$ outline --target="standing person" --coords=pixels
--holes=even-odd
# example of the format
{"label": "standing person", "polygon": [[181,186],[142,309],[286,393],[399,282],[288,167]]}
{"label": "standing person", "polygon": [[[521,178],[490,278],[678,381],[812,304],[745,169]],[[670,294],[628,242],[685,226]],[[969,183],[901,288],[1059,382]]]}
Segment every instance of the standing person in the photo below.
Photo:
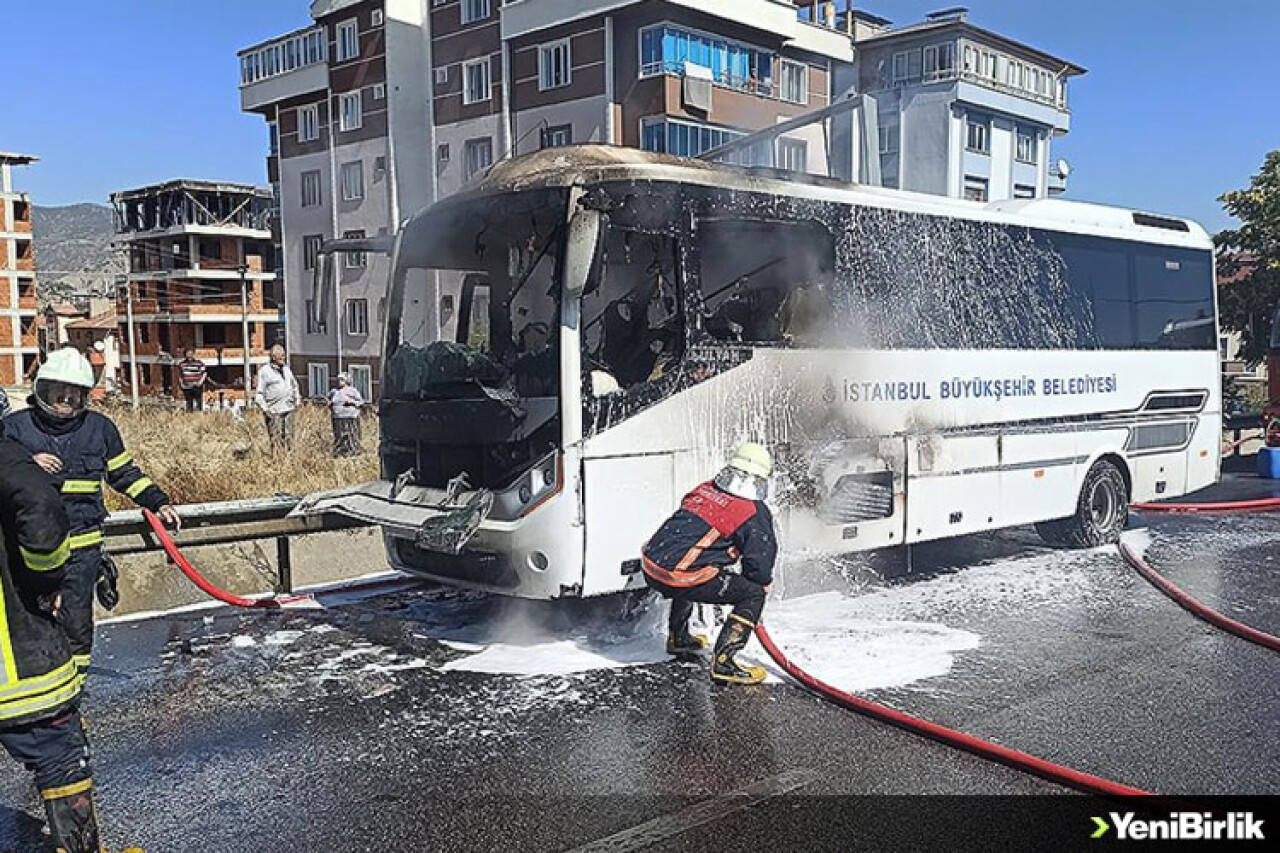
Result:
{"label": "standing person", "polygon": [[[710,675],[716,682],[754,684],[766,678],[763,668],[739,666],[734,656],[746,646],[762,613],[777,553],[777,541],[772,516],[764,501],[768,495],[768,481],[773,469],[770,453],[761,444],[742,444],[713,480],[702,484],[685,496],[679,509],[663,523],[643,548],[642,567],[649,586],[671,600],[667,649],[673,655],[694,654],[706,646],[706,638],[691,634],[688,625],[694,603],[735,605],[714,646]],[[726,571],[732,564],[741,562],[741,573]]]}
{"label": "standing person", "polygon": [[188,348],[184,352],[184,359],[178,363],[179,383],[185,400],[187,412],[202,411],[204,403],[203,395],[205,386],[208,380],[206,364],[195,356],[194,349]]}
{"label": "standing person", "polygon": [[335,456],[357,456],[361,451],[360,416],[362,407],[365,402],[358,389],[351,385],[349,375],[344,372],[337,376],[338,387],[329,392],[329,402],[331,410]]}
{"label": "standing person", "polygon": [[59,489],[70,525],[69,555],[62,591],[61,623],[70,643],[73,660],[83,675],[88,670],[93,639],[93,602],[95,591],[104,607],[111,610],[118,600],[115,566],[104,553],[102,525],[108,515],[102,497],[103,478],[110,486],[161,517],[169,525],[179,529],[182,522],[167,496],[133,461],[113,420],[87,408],[93,383],[92,369],[85,357],[72,348],[53,351],[37,373],[29,407],[4,419],[4,435],[24,447],[36,464],[47,472]]}
{"label": "standing person", "polygon": [[2,388],[0,388],[0,418],[7,416],[11,410],[11,404],[6,391]]}
{"label": "standing person", "polygon": [[283,346],[276,344],[270,349],[270,362],[259,369],[257,376],[255,403],[263,412],[269,437],[272,447],[287,449],[291,446],[293,414],[301,399],[299,386],[286,361],[286,354]]}

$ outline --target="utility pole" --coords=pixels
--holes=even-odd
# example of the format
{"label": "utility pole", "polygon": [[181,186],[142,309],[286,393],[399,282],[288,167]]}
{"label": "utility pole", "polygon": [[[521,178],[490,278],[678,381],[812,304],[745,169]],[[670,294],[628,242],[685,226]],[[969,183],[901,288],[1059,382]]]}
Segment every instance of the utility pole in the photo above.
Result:
{"label": "utility pole", "polygon": [[248,266],[243,261],[238,268],[240,276],[242,325],[243,376],[245,403],[247,408],[250,399],[251,371],[251,343],[248,316],[248,290],[247,277]]}
{"label": "utility pole", "polygon": [[132,406],[135,411],[139,408],[138,365],[135,344],[136,333],[133,309],[132,282],[127,277],[123,283],[126,289],[126,305],[128,348],[130,360],[130,381]]}

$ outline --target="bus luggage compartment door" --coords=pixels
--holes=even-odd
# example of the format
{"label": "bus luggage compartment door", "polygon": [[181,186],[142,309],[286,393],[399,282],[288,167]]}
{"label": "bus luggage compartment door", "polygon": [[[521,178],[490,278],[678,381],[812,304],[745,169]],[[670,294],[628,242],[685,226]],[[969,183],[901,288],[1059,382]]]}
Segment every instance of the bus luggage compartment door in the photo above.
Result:
{"label": "bus luggage compartment door", "polygon": [[583,596],[597,595],[643,585],[639,564],[642,546],[668,516],[676,509],[678,497],[674,488],[674,457],[669,454],[587,459],[583,463],[584,516],[586,532],[586,549],[583,588]]}
{"label": "bus luggage compartment door", "polygon": [[909,542],[924,541],[988,530],[1000,526],[1001,476],[1001,444],[999,436],[951,436],[933,434],[908,437],[907,538]]}

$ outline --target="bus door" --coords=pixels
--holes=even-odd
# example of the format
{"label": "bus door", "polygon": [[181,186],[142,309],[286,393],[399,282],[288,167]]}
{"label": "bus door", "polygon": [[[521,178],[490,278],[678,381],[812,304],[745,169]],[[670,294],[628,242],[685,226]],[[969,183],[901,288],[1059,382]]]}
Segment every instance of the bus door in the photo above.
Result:
{"label": "bus door", "polygon": [[643,545],[675,508],[680,497],[675,490],[675,463],[673,454],[660,453],[585,459],[583,463],[583,508],[586,536],[586,544],[583,596],[615,591],[628,586],[643,586],[639,558]]}

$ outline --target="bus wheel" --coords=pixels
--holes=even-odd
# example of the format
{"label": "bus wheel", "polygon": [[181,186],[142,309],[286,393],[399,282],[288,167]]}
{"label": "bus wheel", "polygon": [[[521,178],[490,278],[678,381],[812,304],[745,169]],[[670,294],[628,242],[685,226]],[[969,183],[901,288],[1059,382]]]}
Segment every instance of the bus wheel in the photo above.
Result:
{"label": "bus wheel", "polygon": [[1066,518],[1036,524],[1037,531],[1048,544],[1078,548],[1088,548],[1116,542],[1125,526],[1128,513],[1128,494],[1124,476],[1115,464],[1106,460],[1100,460],[1092,466],[1084,479],[1075,514]]}

